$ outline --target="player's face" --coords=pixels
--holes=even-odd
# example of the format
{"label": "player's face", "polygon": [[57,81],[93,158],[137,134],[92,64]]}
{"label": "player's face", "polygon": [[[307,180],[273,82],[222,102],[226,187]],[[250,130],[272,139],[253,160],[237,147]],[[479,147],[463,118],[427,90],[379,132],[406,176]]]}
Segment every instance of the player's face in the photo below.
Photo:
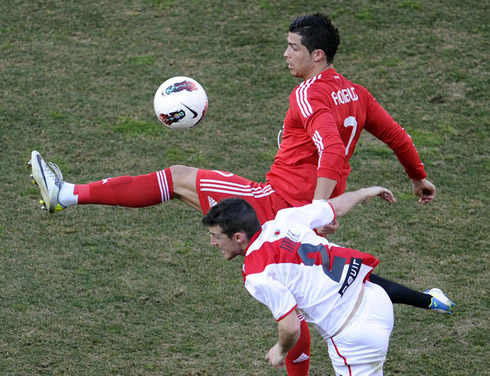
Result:
{"label": "player's face", "polygon": [[210,244],[219,248],[223,256],[226,260],[230,260],[238,255],[242,254],[242,250],[240,244],[235,237],[230,238],[230,237],[222,232],[220,226],[216,225],[209,228],[210,238]]}
{"label": "player's face", "polygon": [[288,46],[283,55],[286,59],[287,64],[289,69],[292,76],[305,79],[312,77],[311,73],[314,68],[314,62],[308,50],[301,42],[301,37],[299,34],[290,32],[287,38]]}

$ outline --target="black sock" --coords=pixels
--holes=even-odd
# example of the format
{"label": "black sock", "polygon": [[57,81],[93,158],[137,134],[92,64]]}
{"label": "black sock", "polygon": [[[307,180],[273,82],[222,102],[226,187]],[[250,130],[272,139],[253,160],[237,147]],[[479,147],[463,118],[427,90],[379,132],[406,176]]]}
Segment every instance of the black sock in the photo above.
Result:
{"label": "black sock", "polygon": [[387,293],[394,304],[405,304],[410,305],[421,308],[428,309],[431,303],[431,295],[416,291],[395,282],[388,280],[377,275],[371,274],[369,278],[370,282],[380,285]]}

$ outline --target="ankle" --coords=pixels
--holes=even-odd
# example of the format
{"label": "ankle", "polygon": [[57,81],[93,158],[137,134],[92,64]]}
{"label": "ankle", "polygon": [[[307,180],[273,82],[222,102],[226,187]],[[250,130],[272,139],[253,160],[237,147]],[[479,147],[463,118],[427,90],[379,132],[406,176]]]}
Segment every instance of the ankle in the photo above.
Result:
{"label": "ankle", "polygon": [[78,195],[74,194],[75,185],[70,183],[64,182],[63,183],[60,189],[58,198],[58,202],[62,205],[66,207],[78,204]]}

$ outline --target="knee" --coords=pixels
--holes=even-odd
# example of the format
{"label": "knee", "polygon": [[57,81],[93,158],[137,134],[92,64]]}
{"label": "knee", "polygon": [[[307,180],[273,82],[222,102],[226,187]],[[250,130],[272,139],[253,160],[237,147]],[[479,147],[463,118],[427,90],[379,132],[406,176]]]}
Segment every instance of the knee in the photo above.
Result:
{"label": "knee", "polygon": [[178,187],[192,187],[194,190],[196,177],[197,175],[198,169],[193,167],[189,167],[184,165],[174,165],[170,167],[170,169],[174,186],[178,191]]}
{"label": "knee", "polygon": [[172,165],[174,166],[170,166],[170,169],[173,179],[182,179],[192,174],[197,172],[197,169],[193,167],[189,167],[184,165]]}
{"label": "knee", "polygon": [[169,167],[172,175],[174,197],[186,203],[197,210],[201,210],[198,195],[196,189],[196,182],[198,170],[197,168],[180,165],[174,165]]}

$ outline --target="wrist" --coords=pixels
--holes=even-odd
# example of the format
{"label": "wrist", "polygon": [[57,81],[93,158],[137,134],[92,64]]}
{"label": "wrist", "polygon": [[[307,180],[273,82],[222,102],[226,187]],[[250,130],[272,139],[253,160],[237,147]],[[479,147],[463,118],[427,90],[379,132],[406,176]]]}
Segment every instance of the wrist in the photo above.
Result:
{"label": "wrist", "polygon": [[376,196],[376,194],[373,188],[375,187],[370,187],[368,188],[362,188],[359,190],[360,194],[360,198],[358,202],[361,203],[365,203],[369,201],[372,197]]}
{"label": "wrist", "polygon": [[288,353],[291,349],[286,346],[286,347],[280,343],[279,342],[278,351],[280,356],[282,357],[286,357]]}

